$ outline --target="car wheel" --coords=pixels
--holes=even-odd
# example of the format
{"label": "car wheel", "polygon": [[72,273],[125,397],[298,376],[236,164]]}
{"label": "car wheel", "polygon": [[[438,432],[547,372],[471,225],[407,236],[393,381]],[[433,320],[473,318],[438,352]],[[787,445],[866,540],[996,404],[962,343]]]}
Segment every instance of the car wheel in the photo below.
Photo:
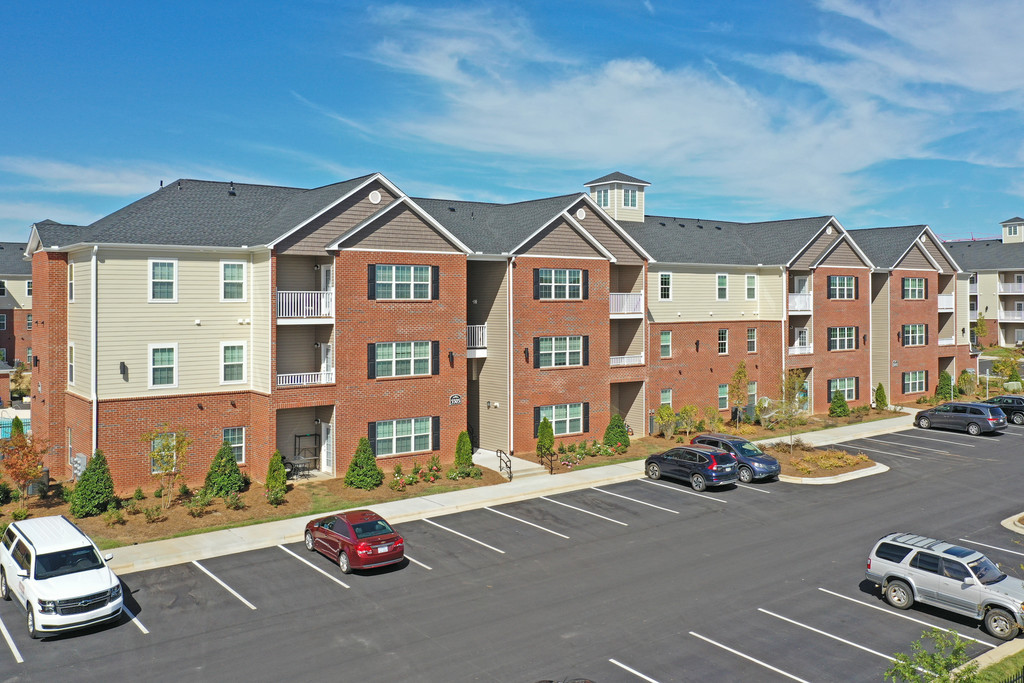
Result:
{"label": "car wheel", "polygon": [[741,482],[746,483],[750,483],[753,479],[753,474],[752,470],[748,467],[743,466],[739,468],[739,478]]}
{"label": "car wheel", "polygon": [[661,472],[660,468],[658,464],[653,462],[648,465],[647,470],[647,475],[650,479],[654,480],[658,480],[661,476]]}
{"label": "car wheel", "polygon": [[36,639],[40,636],[36,630],[34,616],[34,612],[30,603],[26,605],[27,613],[26,623],[28,634],[32,639]]}
{"label": "car wheel", "polygon": [[351,567],[349,559],[347,553],[343,551],[339,555],[338,562],[341,573],[346,574],[351,573]]}
{"label": "car wheel", "polygon": [[967,428],[967,432],[972,436],[976,436],[981,434],[981,427],[977,424],[972,422],[968,424]]}
{"label": "car wheel", "polygon": [[909,609],[913,605],[914,599],[913,594],[908,584],[901,580],[892,580],[887,585],[885,589],[885,600],[892,606],[898,609],[905,610]]}
{"label": "car wheel", "polygon": [[918,421],[918,426],[923,429],[929,429],[931,425],[930,419],[926,417],[921,417]]}
{"label": "car wheel", "polygon": [[992,608],[985,614],[985,623],[986,629],[993,636],[1001,640],[1007,641],[1012,640],[1016,637],[1018,631],[1018,627],[1014,618],[1011,614],[1004,610],[999,608]]}
{"label": "car wheel", "polygon": [[305,546],[308,551],[314,551],[314,540],[310,531],[306,531],[304,535],[304,540]]}
{"label": "car wheel", "polygon": [[706,490],[707,486],[706,481],[703,475],[699,474],[693,474],[691,478],[691,484],[693,489],[698,492]]}
{"label": "car wheel", "polygon": [[1013,413],[1011,417],[1012,422],[1016,425],[1024,425],[1024,413],[1018,413]]}
{"label": "car wheel", "polygon": [[7,601],[11,599],[10,594],[9,588],[7,582],[6,575],[3,569],[0,569],[0,599]]}

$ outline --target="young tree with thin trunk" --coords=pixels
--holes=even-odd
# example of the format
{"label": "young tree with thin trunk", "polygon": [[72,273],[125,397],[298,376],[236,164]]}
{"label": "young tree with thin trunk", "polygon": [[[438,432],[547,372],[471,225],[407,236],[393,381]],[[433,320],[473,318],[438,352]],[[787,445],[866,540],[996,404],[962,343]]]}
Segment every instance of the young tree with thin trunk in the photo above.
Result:
{"label": "young tree with thin trunk", "polygon": [[43,467],[43,457],[50,448],[45,442],[35,440],[32,436],[22,433],[13,435],[0,446],[3,454],[2,466],[5,472],[22,494],[22,506],[27,496],[29,482],[37,479],[42,475]]}
{"label": "young tree with thin trunk", "polygon": [[732,376],[728,389],[730,403],[736,408],[737,422],[743,422],[743,408],[746,404],[748,399],[748,375],[745,362],[741,361],[738,365]]}
{"label": "young tree with thin trunk", "polygon": [[791,455],[793,451],[793,432],[804,412],[803,401],[801,396],[806,378],[806,374],[800,369],[789,369],[783,377],[780,398],[777,402],[774,417],[778,423],[787,429],[790,441]]}
{"label": "young tree with thin trunk", "polygon": [[162,490],[161,503],[164,509],[169,508],[174,494],[174,486],[177,481],[184,478],[184,473],[187,466],[189,448],[192,442],[184,428],[179,427],[172,429],[166,423],[162,423],[153,430],[143,435],[141,440],[151,446],[150,456],[153,474],[158,480]]}

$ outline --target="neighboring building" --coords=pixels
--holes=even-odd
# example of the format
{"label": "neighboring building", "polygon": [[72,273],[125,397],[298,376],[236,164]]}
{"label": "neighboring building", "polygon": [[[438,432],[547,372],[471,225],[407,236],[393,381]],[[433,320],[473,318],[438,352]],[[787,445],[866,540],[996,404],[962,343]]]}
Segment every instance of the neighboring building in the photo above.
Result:
{"label": "neighboring building", "polygon": [[968,277],[927,225],[852,230],[851,234],[876,267],[871,277],[871,315],[872,387],[883,384],[889,403],[905,405],[924,395],[934,394],[940,372],[946,371],[956,380],[961,370],[977,367],[970,353],[970,322],[968,312]]}
{"label": "neighboring building", "polygon": [[32,311],[33,286],[31,261],[25,259],[25,244],[14,242],[0,242],[0,359],[15,367],[18,361],[31,363],[31,334],[33,326]]}
{"label": "neighboring building", "polygon": [[971,274],[970,285],[970,320],[974,323],[980,316],[986,320],[987,336],[979,341],[985,345],[1016,346],[1024,343],[1024,218],[1015,217],[1002,222],[1002,234],[1000,239],[952,241],[944,243],[947,249],[964,270]]}

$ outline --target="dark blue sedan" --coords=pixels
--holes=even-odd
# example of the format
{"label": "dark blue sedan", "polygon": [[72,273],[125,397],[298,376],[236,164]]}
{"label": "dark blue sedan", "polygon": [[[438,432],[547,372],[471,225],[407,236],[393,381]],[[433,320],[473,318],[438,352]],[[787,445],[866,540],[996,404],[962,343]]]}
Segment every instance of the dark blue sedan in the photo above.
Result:
{"label": "dark blue sedan", "polygon": [[673,448],[665,452],[649,456],[645,462],[645,470],[649,478],[655,480],[665,476],[689,481],[694,491],[703,491],[709,486],[721,486],[736,483],[739,478],[737,472],[737,461],[732,455],[724,451],[706,446],[697,445]]}
{"label": "dark blue sedan", "polygon": [[712,433],[694,437],[690,443],[705,445],[726,451],[735,456],[738,462],[738,468],[739,480],[745,484],[757,479],[769,479],[780,475],[781,467],[777,459],[765,453],[755,444],[741,437],[725,434]]}

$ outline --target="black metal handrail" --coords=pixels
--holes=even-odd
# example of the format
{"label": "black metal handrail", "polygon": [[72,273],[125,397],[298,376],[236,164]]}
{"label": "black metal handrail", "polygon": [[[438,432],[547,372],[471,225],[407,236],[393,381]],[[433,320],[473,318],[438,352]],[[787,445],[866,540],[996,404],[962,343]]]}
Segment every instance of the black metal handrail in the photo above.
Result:
{"label": "black metal handrail", "polygon": [[499,462],[499,474],[506,471],[510,482],[513,476],[511,461],[510,457],[502,450],[497,450],[496,452]]}
{"label": "black metal handrail", "polygon": [[554,453],[549,454],[545,455],[537,454],[541,465],[546,465],[549,470],[549,473],[553,475],[554,473]]}

